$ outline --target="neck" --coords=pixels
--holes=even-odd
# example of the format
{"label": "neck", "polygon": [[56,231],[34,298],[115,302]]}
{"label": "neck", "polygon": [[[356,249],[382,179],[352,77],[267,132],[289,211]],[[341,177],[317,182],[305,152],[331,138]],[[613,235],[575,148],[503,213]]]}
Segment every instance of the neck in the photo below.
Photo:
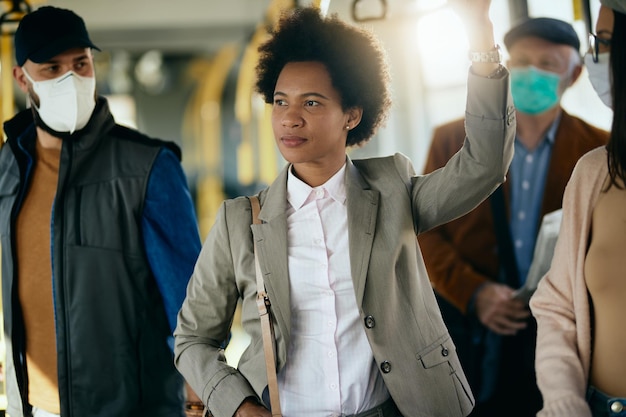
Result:
{"label": "neck", "polygon": [[543,139],[547,130],[550,128],[560,111],[560,106],[555,106],[555,107],[543,113],[535,115],[526,114],[518,111],[516,115],[517,117],[517,132],[518,140],[529,150],[534,150]]}
{"label": "neck", "polygon": [[332,164],[321,166],[315,165],[308,163],[296,163],[292,164],[293,174],[308,185],[312,187],[317,187],[325,183],[340,170],[345,162],[345,156],[340,163]]}
{"label": "neck", "polygon": [[62,139],[54,136],[45,130],[38,126],[37,127],[37,140],[43,148],[50,149],[56,149],[60,150],[62,146]]}

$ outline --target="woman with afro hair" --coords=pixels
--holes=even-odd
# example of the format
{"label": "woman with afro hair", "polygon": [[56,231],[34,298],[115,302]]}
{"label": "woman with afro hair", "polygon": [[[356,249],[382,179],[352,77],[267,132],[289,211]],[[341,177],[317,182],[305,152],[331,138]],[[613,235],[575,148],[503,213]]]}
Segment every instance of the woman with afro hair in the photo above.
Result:
{"label": "woman with afro hair", "polygon": [[[389,74],[384,51],[372,34],[332,16],[324,18],[316,8],[300,8],[284,15],[271,38],[260,47],[256,89],[273,108],[271,118],[276,145],[288,163],[275,181],[259,193],[261,224],[252,224],[251,202],[245,197],[224,201],[198,259],[178,321],[175,350],[177,367],[215,417],[281,415],[292,417],[365,416],[466,416],[475,403],[432,291],[415,235],[462,215],[483,201],[503,180],[512,156],[515,120],[508,90],[508,73],[500,64],[489,14],[490,0],[454,0],[466,21],[472,54],[468,86],[466,143],[444,168],[425,176],[417,176],[410,161],[402,155],[351,161],[346,151],[369,140],[385,120],[390,105]],[[255,252],[271,308],[279,404],[270,404],[257,296]],[[242,309],[242,326],[252,340],[235,368],[226,362],[223,350],[239,301]]]}

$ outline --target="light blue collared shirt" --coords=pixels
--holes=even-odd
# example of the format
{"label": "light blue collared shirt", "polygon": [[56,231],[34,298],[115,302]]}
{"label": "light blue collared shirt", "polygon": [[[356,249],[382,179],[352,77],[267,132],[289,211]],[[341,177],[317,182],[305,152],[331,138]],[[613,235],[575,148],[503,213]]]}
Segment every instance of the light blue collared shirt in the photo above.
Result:
{"label": "light blue collared shirt", "polygon": [[510,207],[511,211],[510,220],[510,227],[513,246],[516,258],[520,285],[525,282],[532,260],[539,223],[541,219],[541,210],[547,174],[556,133],[561,119],[560,114],[547,131],[544,138],[533,151],[529,151],[521,142],[517,136],[515,140],[515,153],[509,170],[510,182]]}

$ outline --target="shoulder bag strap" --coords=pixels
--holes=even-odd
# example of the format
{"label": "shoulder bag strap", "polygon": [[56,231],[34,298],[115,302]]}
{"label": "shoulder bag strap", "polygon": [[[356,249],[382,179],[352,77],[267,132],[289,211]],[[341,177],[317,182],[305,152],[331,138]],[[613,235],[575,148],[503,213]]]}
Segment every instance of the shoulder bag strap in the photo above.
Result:
{"label": "shoulder bag strap", "polygon": [[[260,268],[257,251],[256,242],[253,238],[254,248],[257,289],[257,305],[259,312],[262,330],[262,334],[270,399],[270,403],[272,416],[278,417],[282,416],[279,397],[276,369],[276,362],[275,358],[276,352],[273,324],[271,318],[271,314],[270,310],[271,304],[264,285],[263,276]],[[257,196],[250,196],[249,198],[252,210],[252,216],[253,224],[260,224],[261,222],[258,217],[260,210],[260,204]]]}

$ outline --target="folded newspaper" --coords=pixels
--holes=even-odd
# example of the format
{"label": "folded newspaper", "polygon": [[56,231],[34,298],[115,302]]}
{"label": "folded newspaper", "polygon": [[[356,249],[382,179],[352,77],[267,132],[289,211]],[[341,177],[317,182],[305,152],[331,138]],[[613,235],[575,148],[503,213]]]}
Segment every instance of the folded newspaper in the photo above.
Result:
{"label": "folded newspaper", "polygon": [[535,247],[532,262],[525,282],[523,286],[515,292],[515,298],[520,299],[528,303],[538,284],[541,279],[548,271],[550,267],[560,227],[562,215],[562,210],[560,209],[545,215],[542,220]]}

